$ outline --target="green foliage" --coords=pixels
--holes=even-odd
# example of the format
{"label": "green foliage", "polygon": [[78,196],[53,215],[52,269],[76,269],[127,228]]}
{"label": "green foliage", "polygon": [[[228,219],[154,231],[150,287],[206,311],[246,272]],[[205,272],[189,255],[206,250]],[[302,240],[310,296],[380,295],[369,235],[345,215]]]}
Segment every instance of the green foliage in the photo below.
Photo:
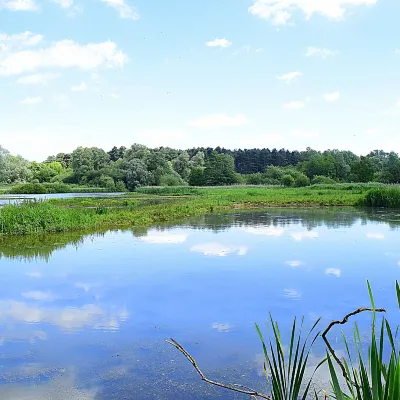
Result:
{"label": "green foliage", "polygon": [[231,185],[238,182],[235,173],[234,160],[232,156],[225,154],[218,154],[214,152],[207,162],[204,172],[205,185],[216,186]]}
{"label": "green foliage", "polygon": [[11,194],[44,194],[48,193],[48,191],[46,187],[42,184],[38,183],[27,183],[25,184],[20,184],[13,187],[10,191]]}
{"label": "green foliage", "polygon": [[[332,382],[332,389],[335,398],[339,400],[392,400],[400,398],[400,353],[397,341],[397,330],[394,330],[387,319],[383,317],[380,325],[380,329],[377,329],[376,322],[376,314],[374,300],[369,282],[367,282],[372,306],[371,342],[368,346],[367,359],[365,357],[364,347],[365,345],[364,340],[361,338],[357,324],[355,324],[354,342],[356,350],[356,356],[353,365],[353,360],[351,356],[346,338],[343,336],[345,347],[347,351],[347,357],[343,360],[344,366],[348,376],[345,381],[347,388],[345,392],[339,384],[339,380],[331,358],[328,354],[328,361]],[[396,280],[396,290],[397,298],[400,308],[400,287]],[[389,352],[389,357],[385,361],[384,353]]]}
{"label": "green foliage", "polygon": [[127,190],[127,189],[123,181],[119,180],[115,182],[115,191],[118,192],[126,192]]}
{"label": "green foliage", "polygon": [[295,179],[294,186],[297,187],[305,187],[310,185],[310,180],[307,176],[302,173],[298,173],[300,174],[295,175]]}
{"label": "green foliage", "polygon": [[316,185],[322,184],[329,185],[333,185],[337,183],[335,180],[329,177],[318,175],[316,175],[312,180],[311,184]]}
{"label": "green foliage", "polygon": [[193,167],[190,172],[188,182],[190,186],[204,186],[205,184],[204,168],[202,167]]}
{"label": "green foliage", "polygon": [[351,169],[351,180],[357,182],[370,182],[374,180],[375,170],[372,160],[370,158],[361,156],[359,160],[352,164]]}
{"label": "green foliage", "polygon": [[281,178],[281,182],[284,186],[289,187],[294,186],[295,182],[295,179],[290,175],[285,175]]}
{"label": "green foliage", "polygon": [[303,318],[299,329],[295,318],[292,326],[290,342],[288,350],[288,358],[285,354],[278,323],[270,316],[270,325],[273,335],[268,341],[265,341],[261,330],[256,323],[256,328],[262,344],[265,360],[264,367],[264,371],[271,393],[272,400],[291,400],[306,399],[310,391],[313,376],[325,360],[318,364],[309,378],[305,379],[305,373],[309,357],[312,347],[319,335],[315,330],[320,321],[319,318],[309,331],[304,341],[302,334]]}
{"label": "green foliage", "polygon": [[372,189],[367,192],[365,196],[360,203],[362,205],[374,207],[399,208],[400,206],[400,187],[381,187]]}
{"label": "green foliage", "polygon": [[166,174],[160,177],[160,185],[163,186],[181,186],[185,185],[185,181],[180,177],[178,173],[172,174],[174,173],[169,173],[171,174]]}

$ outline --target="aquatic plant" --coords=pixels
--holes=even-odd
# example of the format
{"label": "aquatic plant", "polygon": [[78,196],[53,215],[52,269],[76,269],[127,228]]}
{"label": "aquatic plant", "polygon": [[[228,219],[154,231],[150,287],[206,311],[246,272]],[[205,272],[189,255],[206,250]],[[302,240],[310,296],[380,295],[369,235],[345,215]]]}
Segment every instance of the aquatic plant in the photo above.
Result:
{"label": "aquatic plant", "polygon": [[364,198],[361,202],[362,205],[374,207],[399,208],[400,206],[400,186],[386,186],[384,187],[376,188],[369,190],[366,194]]}

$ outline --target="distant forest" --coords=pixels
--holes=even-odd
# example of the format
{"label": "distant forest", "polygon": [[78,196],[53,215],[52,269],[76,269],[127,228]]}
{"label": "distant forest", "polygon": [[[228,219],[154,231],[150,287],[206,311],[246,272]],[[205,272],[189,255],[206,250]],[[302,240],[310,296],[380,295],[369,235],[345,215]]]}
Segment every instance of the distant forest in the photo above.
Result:
{"label": "distant forest", "polygon": [[280,185],[298,187],[313,184],[328,184],[340,182],[378,182],[396,184],[400,183],[400,159],[398,153],[375,150],[364,156],[358,156],[350,151],[328,150],[321,152],[308,148],[304,151],[291,151],[283,149],[245,149],[231,150],[223,148],[195,148],[184,150],[162,147],[152,149],[140,144],[135,144],[130,147],[114,147],[108,152],[96,147],[87,148],[79,147],[71,153],[61,153],[49,157],[42,163],[28,161],[19,156],[12,155],[5,149],[0,146],[0,183],[4,184],[31,183],[38,184],[61,183],[100,187],[116,191],[134,190],[140,186],[178,186],[182,185],[203,186],[210,186],[240,184],[267,185]]}

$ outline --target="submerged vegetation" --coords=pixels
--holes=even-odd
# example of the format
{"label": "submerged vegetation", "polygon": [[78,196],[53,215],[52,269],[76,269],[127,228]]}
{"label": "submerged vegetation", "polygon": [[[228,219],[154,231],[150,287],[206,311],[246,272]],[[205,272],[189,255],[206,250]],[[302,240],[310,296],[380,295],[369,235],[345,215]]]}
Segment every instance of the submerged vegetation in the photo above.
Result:
{"label": "submerged vegetation", "polygon": [[184,220],[191,216],[225,210],[264,207],[282,207],[305,206],[323,207],[332,206],[361,206],[399,207],[400,187],[373,187],[363,184],[343,185],[319,185],[303,188],[252,187],[244,186],[211,188],[177,187],[169,188],[153,187],[141,188],[132,194],[112,197],[55,199],[44,201],[27,202],[17,205],[6,205],[0,209],[0,231],[2,235],[60,232],[83,229],[129,228],[135,226],[146,226]]}
{"label": "submerged vegetation", "polygon": [[[289,343],[285,346],[282,341],[278,323],[270,317],[270,323],[266,325],[272,331],[269,340],[265,340],[260,328],[256,323],[256,328],[261,341],[264,357],[264,371],[268,393],[261,393],[246,386],[235,384],[223,384],[207,378],[198,366],[194,358],[188,353],[186,349],[173,339],[166,341],[181,352],[191,363],[203,381],[225,389],[248,395],[253,399],[282,400],[294,400],[311,398],[315,400],[331,398],[338,400],[394,400],[400,398],[400,349],[398,345],[398,333],[400,326],[393,327],[384,315],[380,324],[380,329],[377,329],[377,313],[386,313],[386,309],[376,308],[370,284],[367,280],[368,290],[372,308],[360,308],[349,313],[342,320],[332,321],[322,334],[322,338],[326,345],[326,357],[314,368],[310,376],[306,377],[305,372],[308,366],[308,359],[313,346],[319,337],[321,332],[314,332],[320,322],[320,318],[315,322],[304,339],[302,332],[303,320],[299,330],[295,319],[293,323]],[[354,340],[353,347],[342,332],[343,342],[346,349],[346,355],[340,360],[326,336],[335,325],[343,325],[348,323],[349,319],[364,312],[370,312],[372,316],[369,344],[361,337],[358,325],[354,323]],[[326,362],[328,363],[331,384],[331,388],[315,390],[312,385],[315,372]],[[399,309],[400,307],[400,287],[397,280],[395,286]],[[352,350],[354,346],[356,355],[352,357]],[[341,378],[337,371],[343,372]]]}

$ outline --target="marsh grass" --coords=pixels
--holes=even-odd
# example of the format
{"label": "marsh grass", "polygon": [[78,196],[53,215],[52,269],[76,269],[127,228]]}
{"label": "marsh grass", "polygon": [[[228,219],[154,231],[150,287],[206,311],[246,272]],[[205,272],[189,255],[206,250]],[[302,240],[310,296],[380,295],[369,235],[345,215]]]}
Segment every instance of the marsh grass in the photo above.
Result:
{"label": "marsh grass", "polygon": [[375,207],[394,208],[400,208],[400,186],[385,186],[387,187],[382,187],[369,190],[361,201],[361,204],[365,206]]}
{"label": "marsh grass", "polygon": [[[371,343],[368,347],[368,356],[365,358],[365,351],[358,327],[356,322],[354,326],[354,342],[356,349],[356,357],[352,360],[347,339],[343,336],[343,340],[347,353],[347,359],[343,360],[344,365],[349,379],[346,379],[347,390],[345,391],[340,387],[338,376],[335,370],[332,358],[328,354],[328,361],[331,377],[333,394],[335,399],[340,400],[391,400],[400,399],[400,350],[398,344],[398,334],[399,326],[394,331],[386,317],[382,317],[380,327],[377,331],[375,304],[370,284],[368,283],[368,289],[372,306]],[[396,280],[396,293],[399,307],[400,309],[400,287]],[[390,353],[390,357],[384,357],[385,351]]]}

